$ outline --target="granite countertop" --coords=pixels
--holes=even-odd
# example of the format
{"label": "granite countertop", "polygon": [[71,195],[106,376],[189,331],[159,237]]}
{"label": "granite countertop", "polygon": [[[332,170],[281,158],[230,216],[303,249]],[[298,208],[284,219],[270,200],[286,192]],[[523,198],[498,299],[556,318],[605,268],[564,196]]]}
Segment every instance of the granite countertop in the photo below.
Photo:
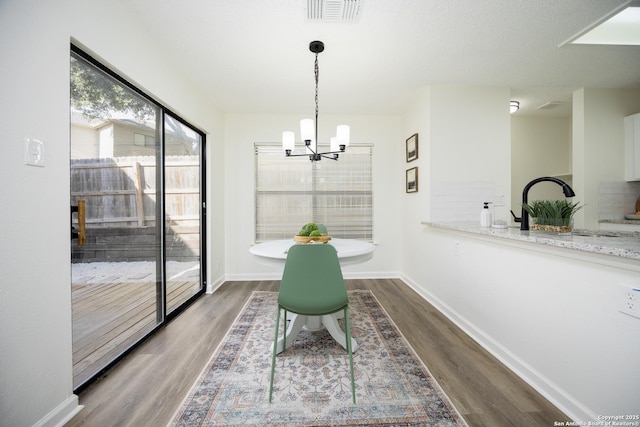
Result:
{"label": "granite countertop", "polygon": [[505,229],[491,228],[484,228],[474,222],[446,222],[440,223],[422,222],[422,224],[438,228],[467,232],[494,237],[540,244],[594,253],[609,255],[631,259],[640,260],[640,232],[621,232],[574,230],[572,234],[553,234],[536,231],[522,231],[516,227],[509,227]]}
{"label": "granite countertop", "polygon": [[616,220],[602,220],[598,222],[603,223],[620,224],[639,225],[640,225],[640,220],[619,219],[618,219]]}

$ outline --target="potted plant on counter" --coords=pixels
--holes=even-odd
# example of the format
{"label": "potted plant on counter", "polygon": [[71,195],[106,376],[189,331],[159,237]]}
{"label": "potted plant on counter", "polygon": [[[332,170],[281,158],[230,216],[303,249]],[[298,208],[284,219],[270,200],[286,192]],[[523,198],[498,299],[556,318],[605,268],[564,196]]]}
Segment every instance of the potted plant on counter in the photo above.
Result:
{"label": "potted plant on counter", "polygon": [[583,207],[577,203],[571,203],[566,200],[537,200],[530,203],[526,203],[522,205],[532,219],[531,230],[535,230],[554,233],[571,233],[573,224],[573,217],[576,212]]}

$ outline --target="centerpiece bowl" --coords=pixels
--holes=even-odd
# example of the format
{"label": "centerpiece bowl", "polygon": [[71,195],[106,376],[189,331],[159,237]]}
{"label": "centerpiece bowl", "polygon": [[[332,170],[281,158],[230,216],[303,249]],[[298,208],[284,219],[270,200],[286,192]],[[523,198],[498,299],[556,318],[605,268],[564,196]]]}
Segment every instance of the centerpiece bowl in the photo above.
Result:
{"label": "centerpiece bowl", "polygon": [[310,243],[317,242],[326,244],[332,238],[327,234],[323,234],[325,235],[317,236],[304,236],[294,235],[294,239],[296,243],[301,243],[305,244]]}

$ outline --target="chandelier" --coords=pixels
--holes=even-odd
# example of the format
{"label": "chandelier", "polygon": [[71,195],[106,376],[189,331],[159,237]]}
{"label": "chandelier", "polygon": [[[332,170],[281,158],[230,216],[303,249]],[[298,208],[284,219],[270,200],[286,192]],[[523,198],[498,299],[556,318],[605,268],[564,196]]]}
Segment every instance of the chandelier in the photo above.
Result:
{"label": "chandelier", "polygon": [[324,43],[320,41],[312,41],[309,46],[309,50],[315,54],[315,62],[314,66],[315,80],[315,123],[313,119],[305,119],[301,120],[300,125],[301,137],[306,147],[306,153],[302,154],[293,154],[295,146],[295,134],[291,131],[284,131],[282,138],[283,148],[287,157],[308,156],[311,161],[320,161],[323,157],[332,160],[338,160],[339,154],[345,152],[346,147],[349,145],[350,129],[348,125],[338,125],[335,137],[330,138],[330,150],[326,152],[319,152],[317,147],[318,125],[318,87],[319,77],[318,54],[324,50]]}

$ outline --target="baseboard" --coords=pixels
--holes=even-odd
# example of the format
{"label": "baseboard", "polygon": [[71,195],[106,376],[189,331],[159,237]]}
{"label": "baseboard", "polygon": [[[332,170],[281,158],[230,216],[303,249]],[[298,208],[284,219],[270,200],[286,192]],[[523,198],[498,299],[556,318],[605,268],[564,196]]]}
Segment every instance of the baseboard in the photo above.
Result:
{"label": "baseboard", "polygon": [[84,408],[81,404],[80,406],[77,395],[73,394],[43,418],[36,423],[33,427],[62,427]]}
{"label": "baseboard", "polygon": [[217,279],[215,280],[209,281],[206,290],[206,294],[210,294],[214,292],[225,282],[225,276],[223,275]]}
{"label": "baseboard", "polygon": [[396,279],[400,278],[400,273],[395,271],[391,272],[380,271],[378,272],[349,272],[347,269],[346,272],[343,268],[343,277],[346,279]]}
{"label": "baseboard", "polygon": [[578,422],[596,420],[596,414],[574,398],[566,391],[531,366],[527,362],[516,356],[506,348],[483,331],[477,328],[449,306],[405,275],[401,275],[400,279],[427,301],[431,304],[481,346],[499,360],[512,371],[574,421]]}
{"label": "baseboard", "polygon": [[252,273],[230,274],[226,274],[224,282],[231,281],[250,281],[273,280],[280,280],[282,275],[281,271],[280,273]]}

